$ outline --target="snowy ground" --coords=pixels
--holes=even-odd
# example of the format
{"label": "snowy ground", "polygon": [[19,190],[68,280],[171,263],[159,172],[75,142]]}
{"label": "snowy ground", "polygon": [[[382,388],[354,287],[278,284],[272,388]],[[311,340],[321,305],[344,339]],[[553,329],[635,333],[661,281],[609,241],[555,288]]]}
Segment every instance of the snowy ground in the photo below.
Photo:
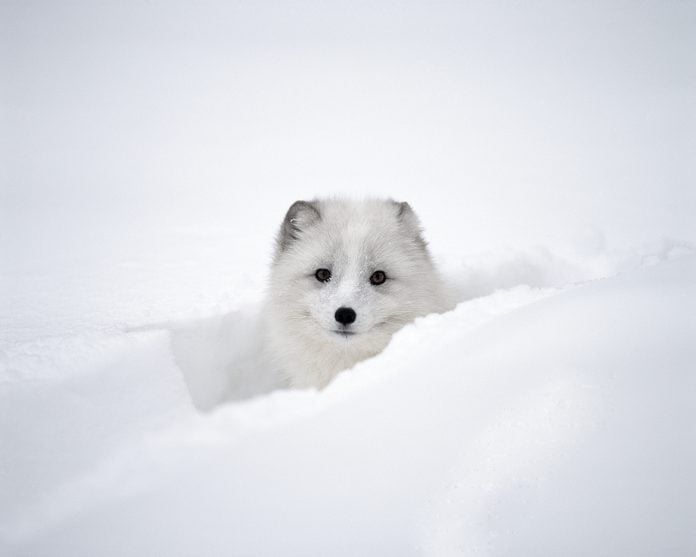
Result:
{"label": "snowy ground", "polygon": [[[694,555],[696,551],[696,120],[694,76],[696,8],[685,2],[576,4],[536,3],[533,8],[489,3],[437,4],[330,5],[253,3],[44,4],[7,2],[0,9],[0,119],[0,554],[13,556],[206,555]],[[273,236],[285,209],[297,198],[345,193],[391,196],[409,201],[422,218],[434,255],[461,302],[454,311],[422,319],[398,333],[384,353],[344,373],[324,391],[269,391],[256,366],[262,303]]]}

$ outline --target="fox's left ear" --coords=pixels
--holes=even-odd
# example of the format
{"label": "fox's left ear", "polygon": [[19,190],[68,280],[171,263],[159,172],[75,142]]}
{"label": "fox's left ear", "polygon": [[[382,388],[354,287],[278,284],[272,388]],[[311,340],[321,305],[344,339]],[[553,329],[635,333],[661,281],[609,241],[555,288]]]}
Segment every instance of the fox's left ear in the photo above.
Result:
{"label": "fox's left ear", "polygon": [[278,252],[282,252],[291,244],[295,241],[299,240],[302,233],[304,231],[320,220],[321,216],[319,212],[318,205],[315,201],[295,201],[288,210],[286,214],[277,240]]}
{"label": "fox's left ear", "polygon": [[422,228],[419,219],[411,207],[407,202],[399,202],[393,201],[397,210],[397,218],[400,223],[411,232],[414,238],[419,245],[424,248],[426,247],[426,243],[422,235]]}

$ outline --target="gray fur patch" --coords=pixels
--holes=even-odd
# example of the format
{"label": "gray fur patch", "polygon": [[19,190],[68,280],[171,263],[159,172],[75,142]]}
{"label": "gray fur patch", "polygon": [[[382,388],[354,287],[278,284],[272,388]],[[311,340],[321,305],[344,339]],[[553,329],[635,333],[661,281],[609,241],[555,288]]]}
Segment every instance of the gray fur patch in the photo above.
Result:
{"label": "gray fur patch", "polygon": [[301,232],[321,219],[317,204],[313,202],[299,200],[293,203],[288,210],[283,221],[277,240],[277,254],[281,253],[287,249],[293,242],[299,240]]}

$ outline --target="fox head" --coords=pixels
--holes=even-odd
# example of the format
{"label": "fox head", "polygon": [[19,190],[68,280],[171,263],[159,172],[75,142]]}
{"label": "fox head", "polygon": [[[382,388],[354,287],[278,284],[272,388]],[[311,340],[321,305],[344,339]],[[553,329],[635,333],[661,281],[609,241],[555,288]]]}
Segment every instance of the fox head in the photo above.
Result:
{"label": "fox head", "polygon": [[[271,276],[271,325],[290,345],[302,350],[313,350],[331,360],[332,355],[346,365],[376,354],[384,348],[395,331],[419,316],[444,308],[444,297],[439,276],[433,265],[416,215],[408,204],[387,200],[354,201],[338,199],[296,201],[288,210],[279,231]],[[344,365],[328,360],[326,366]]]}

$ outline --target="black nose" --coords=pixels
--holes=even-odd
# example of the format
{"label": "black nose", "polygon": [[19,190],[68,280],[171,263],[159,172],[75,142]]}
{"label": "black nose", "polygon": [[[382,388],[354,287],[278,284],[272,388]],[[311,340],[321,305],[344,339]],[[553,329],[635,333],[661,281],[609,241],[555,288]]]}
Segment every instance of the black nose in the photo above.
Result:
{"label": "black nose", "polygon": [[344,325],[348,325],[354,322],[356,318],[356,312],[352,308],[346,307],[340,307],[335,313],[335,320]]}

